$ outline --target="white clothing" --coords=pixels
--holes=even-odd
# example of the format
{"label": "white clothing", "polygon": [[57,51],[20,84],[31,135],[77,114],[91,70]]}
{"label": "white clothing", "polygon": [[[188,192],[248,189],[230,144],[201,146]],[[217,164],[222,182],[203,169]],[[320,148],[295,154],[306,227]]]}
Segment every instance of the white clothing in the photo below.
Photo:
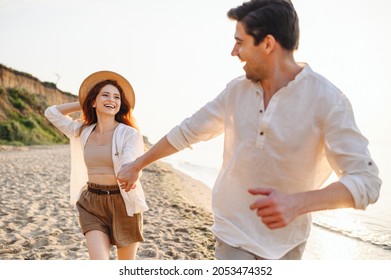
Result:
{"label": "white clothing", "polygon": [[[45,115],[50,122],[70,139],[71,153],[70,197],[71,204],[75,204],[79,197],[81,190],[88,180],[87,170],[84,159],[84,148],[88,139],[96,124],[91,125],[84,128],[79,137],[79,130],[83,123],[79,121],[75,121],[71,117],[63,115],[54,105],[45,110]],[[131,162],[144,153],[144,145],[142,136],[133,128],[124,124],[120,123],[114,131],[112,143],[112,158],[114,166],[114,171],[117,175],[123,164]],[[120,188],[121,194],[124,200],[128,216],[133,216],[134,213],[139,213],[148,209],[141,183],[138,180],[136,183],[137,187],[127,192]]]}
{"label": "white clothing", "polygon": [[197,142],[208,140],[223,133],[225,134],[223,160],[220,172],[213,188],[212,204],[215,221],[212,230],[217,237],[226,243],[267,259],[278,259],[308,238],[311,222],[310,214],[301,215],[284,228],[269,230],[249,207],[257,198],[247,192],[251,188],[273,188],[281,192],[290,193],[302,192],[319,189],[334,169],[340,181],[352,194],[357,209],[365,209],[368,204],[373,203],[378,199],[381,181],[378,177],[378,170],[367,149],[368,141],[362,135],[356,125],[350,103],[341,91],[306,65],[300,73],[286,86],[280,89],[271,99],[265,111],[263,91],[260,85],[254,83],[242,76],[231,81],[222,93],[168,133],[167,139],[176,149],[181,150]]}

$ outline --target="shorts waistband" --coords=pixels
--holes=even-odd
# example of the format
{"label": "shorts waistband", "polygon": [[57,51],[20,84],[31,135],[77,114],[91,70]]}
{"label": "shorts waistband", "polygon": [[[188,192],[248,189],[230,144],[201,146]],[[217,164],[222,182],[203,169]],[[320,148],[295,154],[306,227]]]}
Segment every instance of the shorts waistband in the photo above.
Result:
{"label": "shorts waistband", "polygon": [[120,194],[120,190],[118,185],[103,185],[87,182],[88,191],[92,193],[99,194],[111,195],[112,194]]}

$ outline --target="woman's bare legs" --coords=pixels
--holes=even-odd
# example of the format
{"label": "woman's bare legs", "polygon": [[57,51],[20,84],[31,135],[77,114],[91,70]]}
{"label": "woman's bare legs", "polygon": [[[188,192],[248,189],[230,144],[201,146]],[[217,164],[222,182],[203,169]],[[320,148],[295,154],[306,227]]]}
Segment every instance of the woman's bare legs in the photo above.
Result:
{"label": "woman's bare legs", "polygon": [[[109,260],[110,254],[110,240],[108,236],[104,232],[97,230],[93,230],[85,233],[87,244],[87,246],[91,261],[92,260]],[[117,249],[118,257],[119,260],[132,260],[136,259],[136,256],[139,242],[136,242],[126,247],[122,247]]]}
{"label": "woman's bare legs", "polygon": [[132,260],[136,259],[137,250],[139,242],[136,242],[126,247],[122,247],[117,249],[118,257],[119,260]]}
{"label": "woman's bare legs", "polygon": [[110,240],[108,236],[103,232],[98,230],[92,230],[90,231],[89,231],[85,234],[86,238],[87,246],[89,254],[91,260],[109,260],[110,252]]}

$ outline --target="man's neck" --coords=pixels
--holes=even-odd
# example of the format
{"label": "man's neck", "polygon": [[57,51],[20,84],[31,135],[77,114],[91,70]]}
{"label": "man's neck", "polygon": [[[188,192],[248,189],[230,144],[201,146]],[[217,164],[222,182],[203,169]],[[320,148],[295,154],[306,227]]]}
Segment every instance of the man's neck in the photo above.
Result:
{"label": "man's neck", "polygon": [[281,62],[277,62],[269,69],[273,69],[269,73],[268,77],[260,82],[264,93],[264,104],[266,108],[270,101],[273,96],[282,88],[288,85],[289,82],[293,81],[298,74],[302,71],[303,67],[295,62],[292,58],[288,60],[285,60]]}

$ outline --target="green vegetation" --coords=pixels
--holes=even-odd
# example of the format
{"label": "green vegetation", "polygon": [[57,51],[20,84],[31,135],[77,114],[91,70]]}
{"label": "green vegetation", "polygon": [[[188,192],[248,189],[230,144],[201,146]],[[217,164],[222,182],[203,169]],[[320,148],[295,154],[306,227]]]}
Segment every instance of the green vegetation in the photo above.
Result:
{"label": "green vegetation", "polygon": [[48,106],[45,100],[39,96],[35,95],[23,90],[11,88],[5,89],[0,87],[0,145],[36,145],[59,144],[68,143],[68,139],[60,132],[50,124],[44,116],[44,111]]}

